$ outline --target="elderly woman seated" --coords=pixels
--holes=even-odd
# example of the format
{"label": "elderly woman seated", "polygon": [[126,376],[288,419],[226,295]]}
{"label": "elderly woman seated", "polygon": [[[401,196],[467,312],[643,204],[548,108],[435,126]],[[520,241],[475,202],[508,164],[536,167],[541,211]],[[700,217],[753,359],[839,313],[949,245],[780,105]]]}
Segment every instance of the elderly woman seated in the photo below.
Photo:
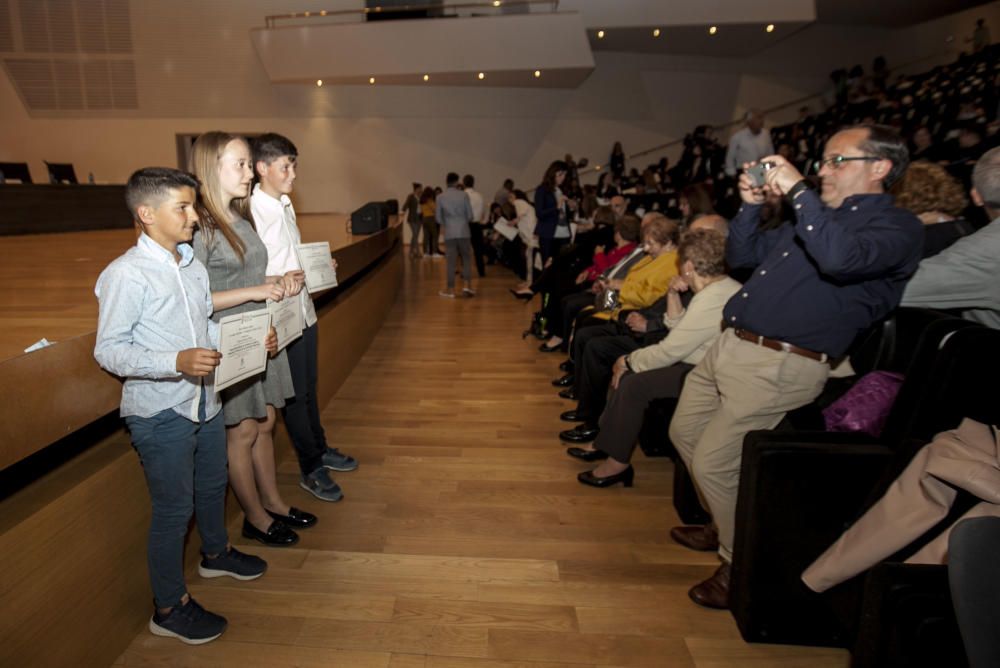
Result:
{"label": "elderly woman seated", "polygon": [[[592,446],[568,448],[568,454],[585,461],[606,460],[594,470],[581,473],[578,478],[581,483],[603,488],[621,482],[627,487],[632,485],[634,470],[629,462],[642,424],[644,412],[651,401],[660,398],[679,397],[686,373],[697,364],[721,333],[723,306],[741,288],[741,284],[727,276],[725,262],[725,237],[713,230],[697,230],[685,234],[680,241],[678,257],[681,273],[671,280],[667,295],[668,305],[665,320],[670,332],[666,338],[654,345],[642,348],[620,358],[615,365],[610,399],[600,418],[600,432]],[[686,309],[682,306],[680,294],[689,290],[695,294]]]}
{"label": "elderly woman seated", "polygon": [[906,209],[917,215],[925,226],[924,258],[936,255],[962,237],[976,231],[972,224],[960,217],[968,202],[962,183],[950,174],[940,165],[924,161],[912,162],[894,190],[896,206]]}

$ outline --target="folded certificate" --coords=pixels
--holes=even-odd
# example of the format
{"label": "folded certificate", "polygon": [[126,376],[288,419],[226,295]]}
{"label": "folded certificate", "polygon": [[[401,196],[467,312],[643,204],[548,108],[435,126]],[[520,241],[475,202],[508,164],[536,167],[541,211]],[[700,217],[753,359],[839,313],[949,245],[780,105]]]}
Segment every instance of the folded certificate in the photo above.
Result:
{"label": "folded certificate", "polygon": [[277,333],[279,351],[283,349],[291,342],[301,336],[304,325],[304,321],[300,295],[284,298],[281,302],[268,302],[268,309],[271,315],[271,323]]}
{"label": "folded certificate", "polygon": [[328,242],[317,242],[297,245],[296,249],[301,268],[305,273],[307,291],[311,293],[334,287],[338,284],[335,270],[332,265],[331,249]]}
{"label": "folded certificate", "polygon": [[501,219],[494,223],[494,230],[500,234],[509,241],[513,241],[517,237],[518,233],[517,228],[509,224],[505,219]]}
{"label": "folded certificate", "polygon": [[224,317],[220,320],[219,347],[222,357],[215,373],[215,390],[219,391],[241,381],[263,372],[267,364],[267,352],[265,348],[265,340],[271,324],[271,315],[266,307],[262,309]]}

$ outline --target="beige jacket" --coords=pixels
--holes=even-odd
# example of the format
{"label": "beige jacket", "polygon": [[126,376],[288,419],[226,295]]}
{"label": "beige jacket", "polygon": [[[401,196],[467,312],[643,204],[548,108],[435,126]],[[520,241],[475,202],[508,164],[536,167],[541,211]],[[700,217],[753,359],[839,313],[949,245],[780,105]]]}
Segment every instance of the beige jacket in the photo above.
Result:
{"label": "beige jacket", "polygon": [[[968,491],[983,500],[957,521],[982,516],[1000,516],[1000,435],[995,428],[967,419],[957,429],[938,434],[931,443],[920,450],[908,466],[876,504],[850,528],[803,573],[802,579],[813,591],[822,592],[864,571],[912,543],[946,516],[957,494],[956,488]],[[908,559],[906,563],[925,564],[946,564],[949,528]]]}
{"label": "beige jacket", "polygon": [[693,297],[686,310],[677,319],[670,319],[664,316],[664,322],[670,331],[667,337],[655,344],[632,352],[628,357],[629,366],[635,373],[667,367],[680,362],[697,365],[722,331],[722,311],[729,299],[742,287],[740,283],[728,277],[707,286]]}

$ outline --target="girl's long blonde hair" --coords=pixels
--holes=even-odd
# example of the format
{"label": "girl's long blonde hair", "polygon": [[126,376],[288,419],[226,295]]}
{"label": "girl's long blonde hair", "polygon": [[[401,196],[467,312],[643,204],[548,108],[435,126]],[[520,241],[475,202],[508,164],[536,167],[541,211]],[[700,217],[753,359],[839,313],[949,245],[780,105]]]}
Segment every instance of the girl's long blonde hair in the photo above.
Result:
{"label": "girl's long blonde hair", "polygon": [[196,175],[200,183],[197,211],[199,218],[199,224],[211,241],[216,231],[220,232],[243,262],[245,251],[244,244],[232,227],[230,212],[250,222],[253,227],[254,223],[251,212],[249,192],[246,197],[233,199],[227,209],[224,204],[219,175],[220,161],[227,145],[235,139],[245,143],[246,139],[220,131],[213,131],[202,134],[195,142],[192,149],[190,170]]}

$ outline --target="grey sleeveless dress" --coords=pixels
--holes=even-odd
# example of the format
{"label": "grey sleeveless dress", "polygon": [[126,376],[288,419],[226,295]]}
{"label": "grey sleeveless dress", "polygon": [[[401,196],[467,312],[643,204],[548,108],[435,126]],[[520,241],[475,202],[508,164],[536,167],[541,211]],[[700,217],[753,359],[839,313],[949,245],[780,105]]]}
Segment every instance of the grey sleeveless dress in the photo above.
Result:
{"label": "grey sleeveless dress", "polygon": [[[231,226],[244,244],[245,250],[243,263],[220,231],[212,233],[200,229],[196,231],[192,243],[195,257],[206,266],[210,281],[210,288],[213,292],[259,285],[266,281],[267,249],[248,221],[239,219]],[[232,426],[247,418],[266,418],[268,404],[278,408],[284,406],[286,398],[294,396],[294,387],[285,352],[283,349],[277,356],[268,360],[267,370],[262,374],[245,380],[222,391],[224,421],[227,426]],[[264,302],[247,302],[212,314],[212,319],[217,322],[226,316],[264,308]]]}

